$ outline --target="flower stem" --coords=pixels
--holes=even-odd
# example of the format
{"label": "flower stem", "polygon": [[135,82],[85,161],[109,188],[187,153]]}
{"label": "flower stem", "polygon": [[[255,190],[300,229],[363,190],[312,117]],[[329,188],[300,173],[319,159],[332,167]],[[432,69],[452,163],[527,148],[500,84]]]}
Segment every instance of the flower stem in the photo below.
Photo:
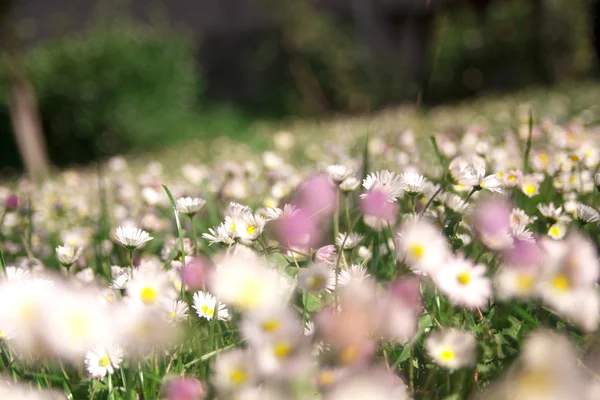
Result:
{"label": "flower stem", "polygon": [[132,248],[129,249],[130,268],[131,272],[133,272],[134,266],[134,260],[133,255],[134,249]]}
{"label": "flower stem", "polygon": [[194,222],[194,216],[192,215],[193,216],[189,216],[191,227],[192,235],[192,239],[194,246],[194,255],[197,255],[198,253],[198,248],[197,237],[196,228]]}

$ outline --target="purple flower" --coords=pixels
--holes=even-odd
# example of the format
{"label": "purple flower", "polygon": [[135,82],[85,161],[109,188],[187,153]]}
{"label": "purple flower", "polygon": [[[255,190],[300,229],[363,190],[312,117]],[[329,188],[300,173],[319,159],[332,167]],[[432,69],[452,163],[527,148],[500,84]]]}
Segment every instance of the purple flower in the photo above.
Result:
{"label": "purple flower", "polygon": [[11,194],[13,195],[9,195],[5,200],[5,205],[7,210],[13,210],[19,207],[19,199],[17,195]]}
{"label": "purple flower", "polygon": [[375,189],[369,191],[361,200],[361,209],[366,216],[371,216],[381,218],[388,221],[393,221],[397,211],[397,207],[396,203],[388,201],[389,197],[386,193],[380,190]]}
{"label": "purple flower", "polygon": [[510,220],[511,208],[508,202],[500,198],[491,198],[491,199],[481,201],[478,205],[474,216],[475,226],[480,233],[491,235],[497,235],[506,232],[510,232]]}

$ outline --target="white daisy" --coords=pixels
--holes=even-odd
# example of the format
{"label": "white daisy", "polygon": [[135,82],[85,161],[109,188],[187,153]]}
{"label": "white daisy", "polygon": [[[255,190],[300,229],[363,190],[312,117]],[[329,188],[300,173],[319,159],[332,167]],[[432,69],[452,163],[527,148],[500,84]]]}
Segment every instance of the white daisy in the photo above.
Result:
{"label": "white daisy", "polygon": [[224,223],[223,223],[218,226],[214,228],[209,228],[209,233],[203,233],[202,236],[205,239],[209,241],[209,246],[216,243],[221,243],[229,245],[235,243],[233,237],[227,229]]}
{"label": "white daisy", "polygon": [[116,240],[123,244],[126,248],[131,250],[137,248],[141,246],[145,243],[153,239],[147,232],[133,226],[128,225],[126,226],[119,226],[116,230]]}
{"label": "white daisy", "polygon": [[191,217],[195,215],[199,211],[201,210],[206,203],[206,200],[200,198],[184,197],[176,199],[176,208],[178,212],[187,215]]}
{"label": "white daisy", "polygon": [[345,192],[352,192],[354,191],[360,186],[361,182],[359,179],[353,176],[350,176],[340,183],[339,186],[340,190],[341,190]]}
{"label": "white daisy", "polygon": [[171,310],[166,313],[166,318],[169,323],[174,325],[186,319],[188,315],[188,311],[189,307],[184,301],[178,300],[173,303]]}
{"label": "white daisy", "polygon": [[[388,201],[392,202],[396,201],[398,197],[402,196],[404,184],[403,183],[402,178],[393,172],[386,170],[382,170],[369,174],[363,181],[363,187],[368,191],[375,189],[381,190],[386,194]],[[366,194],[361,194],[361,198],[365,198]]]}
{"label": "white daisy", "polygon": [[74,246],[67,244],[63,246],[59,246],[55,249],[57,257],[60,263],[64,266],[68,267],[75,263],[81,254],[83,249],[79,247]]}
{"label": "white daisy", "polygon": [[247,244],[259,238],[263,231],[266,223],[265,219],[261,216],[257,214],[248,214],[238,219],[235,231],[238,238],[243,242]]}
{"label": "white daisy", "polygon": [[354,174],[354,170],[351,167],[343,165],[331,165],[326,168],[329,176],[332,180],[339,183],[350,177]]}
{"label": "white daisy", "polygon": [[536,283],[538,279],[538,275],[536,269],[530,268],[510,267],[508,266],[501,269],[494,277],[494,285],[497,291],[498,297],[502,299],[516,299],[523,300],[535,297],[537,293],[537,287]]}
{"label": "white daisy", "polygon": [[87,352],[85,358],[85,365],[90,377],[102,379],[108,375],[112,375],[119,367],[123,359],[123,352],[121,348],[115,345],[108,347],[95,347],[94,349]]}
{"label": "white daisy", "polygon": [[555,223],[559,222],[564,223],[568,223],[572,220],[568,215],[564,214],[563,207],[556,207],[552,202],[548,204],[538,204],[537,207],[542,216],[543,216],[550,221],[548,222]]}
{"label": "white daisy", "polygon": [[535,177],[531,175],[526,175],[522,180],[520,186],[521,191],[528,197],[531,198],[539,194],[540,183]]}
{"label": "white daisy", "polygon": [[131,268],[125,268],[114,265],[116,266],[111,266],[110,271],[111,269],[111,275],[113,279],[109,286],[110,288],[115,289],[124,289],[127,283],[131,278]]}
{"label": "white daisy", "polygon": [[578,203],[576,211],[576,217],[580,223],[584,224],[596,222],[600,221],[600,213],[593,208],[589,206]]}
{"label": "white daisy", "polygon": [[443,267],[438,269],[432,277],[438,287],[450,300],[454,304],[472,308],[485,308],[491,295],[491,284],[490,279],[485,276],[487,270],[486,266],[482,264],[474,265],[470,262],[464,259],[456,258],[450,258]]}
{"label": "white daisy", "polygon": [[439,229],[430,223],[424,220],[413,220],[403,224],[398,234],[397,254],[400,259],[404,259],[414,273],[421,274],[429,274],[441,267],[449,252],[448,242]]}
{"label": "white daisy", "polygon": [[335,242],[338,248],[343,246],[343,249],[352,249],[359,245],[362,240],[364,236],[354,232],[348,233],[339,233],[336,238]]}
{"label": "white daisy", "polygon": [[133,274],[132,278],[126,283],[125,287],[127,299],[133,303],[145,307],[156,307],[163,310],[168,311],[177,297],[177,293],[170,280],[167,272],[148,267],[149,268],[139,267]]}
{"label": "white daisy", "polygon": [[219,393],[223,394],[225,399],[230,397],[225,395],[233,390],[237,390],[250,385],[254,382],[254,373],[255,367],[253,367],[249,354],[243,349],[234,349],[219,354],[214,364],[214,371],[211,377],[211,381]]}
{"label": "white daisy", "polygon": [[425,182],[425,178],[421,175],[415,172],[404,173],[400,174],[400,176],[404,185],[404,190],[408,195],[413,196],[417,195],[423,191]]}
{"label": "white daisy", "polygon": [[[196,310],[197,313],[200,318],[204,318],[208,320],[212,320],[214,316],[215,312],[215,307],[217,302],[215,297],[209,293],[203,291],[199,291],[194,294],[193,299],[193,306]],[[229,312],[226,307],[223,303],[219,302],[217,312],[217,316],[218,320],[229,320]]]}
{"label": "white daisy", "polygon": [[567,226],[563,223],[559,222],[554,224],[549,228],[548,232],[548,236],[552,238],[552,239],[559,240],[563,238],[566,235],[567,231]]}
{"label": "white daisy", "polygon": [[320,263],[318,264],[314,264],[308,268],[302,269],[299,273],[299,286],[313,293],[332,292],[335,288],[336,280],[334,271],[330,266],[325,263]]}
{"label": "white daisy", "polygon": [[448,328],[430,334],[425,341],[425,346],[428,353],[435,363],[444,368],[454,370],[473,365],[476,360],[476,350],[477,344],[475,336],[470,332],[460,330],[452,328]]}
{"label": "white daisy", "polygon": [[366,267],[361,265],[355,264],[351,266],[346,270],[341,270],[338,279],[338,285],[345,286],[353,282],[361,282],[370,276]]}

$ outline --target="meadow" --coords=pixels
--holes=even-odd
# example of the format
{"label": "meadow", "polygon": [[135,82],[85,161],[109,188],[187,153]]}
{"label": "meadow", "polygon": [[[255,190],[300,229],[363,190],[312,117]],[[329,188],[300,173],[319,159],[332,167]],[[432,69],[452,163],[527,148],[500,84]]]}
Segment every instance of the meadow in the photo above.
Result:
{"label": "meadow", "polygon": [[[232,138],[185,142],[143,156],[116,156],[92,167],[64,169],[39,182],[25,177],[4,182],[0,188],[0,399],[274,399],[596,399],[600,397],[599,296],[600,109],[597,102],[598,83],[546,89],[537,89],[426,110],[406,106],[363,117],[341,116],[325,121],[306,120],[256,124]],[[219,132],[202,132],[203,138]]]}

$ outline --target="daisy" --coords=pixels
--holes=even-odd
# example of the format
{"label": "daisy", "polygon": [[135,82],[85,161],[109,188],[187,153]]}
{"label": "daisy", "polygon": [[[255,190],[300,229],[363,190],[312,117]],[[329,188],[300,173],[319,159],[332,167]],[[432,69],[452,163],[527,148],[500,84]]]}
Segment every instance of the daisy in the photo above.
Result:
{"label": "daisy", "polygon": [[235,231],[237,236],[243,242],[247,244],[257,239],[261,235],[264,230],[266,220],[261,216],[257,214],[247,214],[238,220]]}
{"label": "daisy", "polygon": [[445,265],[437,270],[432,277],[438,287],[450,300],[454,304],[472,308],[484,308],[491,295],[491,284],[490,279],[485,276],[487,269],[485,265],[481,264],[474,265],[465,259],[455,258],[446,261]]}
{"label": "daisy", "polygon": [[346,270],[341,270],[338,279],[338,285],[342,286],[346,286],[353,282],[361,282],[370,276],[366,267],[359,265],[355,264],[351,266]]}
{"label": "daisy", "polygon": [[310,267],[301,270],[299,274],[299,286],[304,289],[313,293],[318,294],[323,292],[330,293],[335,289],[336,279],[334,270],[328,265],[324,263],[314,264]]}
{"label": "daisy", "polygon": [[121,348],[115,345],[108,347],[95,347],[94,349],[87,352],[85,358],[85,365],[89,375],[93,378],[103,379],[107,375],[112,375],[119,367],[123,359],[123,352]]}
{"label": "daisy", "polygon": [[428,353],[435,363],[444,368],[454,370],[473,365],[476,360],[476,350],[477,344],[475,336],[472,333],[452,328],[448,328],[430,334],[425,341],[425,346]]}
{"label": "daisy", "polygon": [[[212,320],[214,316],[215,312],[215,307],[217,303],[216,298],[208,292],[200,291],[194,294],[193,299],[193,306],[196,310],[197,313],[200,318],[204,318],[208,320]],[[224,303],[218,302],[217,316],[218,320],[224,321],[229,319],[229,312],[226,307]]]}
{"label": "daisy", "polygon": [[520,185],[523,178],[523,174],[522,171],[518,170],[511,170],[502,176],[504,186],[509,187],[515,187]]}
{"label": "daisy", "polygon": [[531,175],[523,176],[520,186],[521,191],[528,197],[531,198],[539,194],[539,190],[540,184],[536,178]]}
{"label": "daisy", "polygon": [[331,165],[327,167],[327,171],[331,179],[336,182],[339,183],[350,177],[354,174],[354,170],[351,167],[343,165]]}
{"label": "daisy", "polygon": [[563,213],[563,207],[556,207],[552,202],[548,204],[538,204],[537,207],[542,216],[543,216],[551,223],[555,223],[559,222],[564,223],[568,223],[572,220],[569,216]]}
{"label": "daisy", "polygon": [[133,226],[126,225],[128,226],[119,226],[116,230],[116,240],[123,244],[127,249],[132,250],[137,248],[141,246],[147,242],[153,239],[147,232]]}
{"label": "daisy", "polygon": [[566,235],[567,231],[567,226],[563,223],[559,222],[550,226],[549,230],[548,231],[548,236],[552,238],[552,239],[559,240],[563,238]]}
{"label": "daisy", "polygon": [[29,270],[23,268],[11,266],[7,266],[5,270],[6,280],[9,281],[21,281],[30,278],[31,274]]}
{"label": "daisy", "polygon": [[337,257],[337,251],[335,245],[327,245],[318,249],[315,255],[315,261],[331,265],[335,264]]}
{"label": "daisy", "polygon": [[230,245],[236,242],[233,237],[227,229],[223,222],[222,224],[214,228],[209,228],[209,233],[203,233],[202,236],[205,239],[209,241],[209,246],[216,243],[221,243]]}
{"label": "daisy", "polygon": [[137,305],[144,307],[156,307],[165,311],[170,309],[177,296],[177,292],[170,281],[169,276],[167,272],[148,267],[148,268],[141,267],[133,273],[132,278],[125,285],[126,294],[128,300]]}
{"label": "daisy", "polygon": [[263,310],[246,314],[242,320],[241,327],[242,336],[247,339],[252,345],[260,345],[275,338],[294,333],[298,331],[300,327],[300,322],[295,311],[285,306],[281,306],[273,309]]}
{"label": "daisy", "polygon": [[352,192],[354,191],[360,186],[361,182],[359,179],[353,176],[350,176],[343,181],[339,184],[339,188],[344,192]]}
{"label": "daisy", "polygon": [[250,253],[235,251],[217,263],[217,268],[211,277],[209,286],[218,299],[229,305],[234,305],[244,310],[255,310],[274,307],[278,306],[294,290],[285,284],[277,270],[264,265],[249,249]]}
{"label": "daisy", "polygon": [[[218,355],[214,364],[214,371],[211,376],[211,380],[218,392],[224,395],[229,392],[240,389],[253,383],[254,379],[253,369],[249,355],[244,349],[235,349],[223,352]],[[224,396],[225,399],[230,396]]]}
{"label": "daisy", "polygon": [[538,217],[532,217],[528,215],[525,211],[519,208],[513,208],[510,214],[510,220],[511,226],[526,226],[536,221]]}
{"label": "daisy", "polygon": [[335,241],[336,245],[341,249],[342,245],[344,250],[352,249],[359,245],[362,240],[364,236],[358,233],[353,232],[349,233],[339,233]]}
{"label": "daisy", "polygon": [[534,298],[537,294],[537,287],[536,283],[539,278],[537,271],[533,268],[523,268],[506,266],[499,271],[494,277],[494,285],[497,291],[498,297],[502,299],[513,299],[524,300]]}
{"label": "daisy", "polygon": [[450,173],[457,183],[466,187],[470,187],[489,190],[489,191],[501,193],[502,191],[502,183],[500,182],[495,174],[486,176],[486,164],[484,159],[478,156],[475,156],[468,159],[460,157],[455,158],[449,165]]}
{"label": "daisy", "polygon": [[56,247],[55,251],[58,259],[60,263],[64,266],[68,267],[75,263],[81,254],[83,249],[78,247],[72,246],[68,244]]}
{"label": "daisy", "polygon": [[173,305],[166,315],[166,318],[169,323],[174,325],[186,319],[188,315],[188,311],[189,307],[186,303],[180,300],[178,300],[173,303]]}
{"label": "daisy", "polygon": [[124,289],[127,283],[131,278],[131,268],[123,268],[119,266],[111,266],[110,271],[111,269],[111,275],[113,279],[109,286],[112,289]]}
{"label": "daisy", "polygon": [[576,216],[579,222],[583,224],[591,223],[600,221],[600,213],[593,208],[582,204],[578,204],[576,211]]}
{"label": "daisy", "polygon": [[414,196],[422,192],[424,187],[425,179],[423,176],[415,172],[410,172],[406,173],[399,174],[404,186],[404,191],[410,196]]}
{"label": "daisy", "polygon": [[178,198],[176,202],[176,208],[178,212],[186,215],[189,217],[193,217],[197,212],[201,210],[206,203],[206,200],[200,198],[184,197],[182,198]]}
{"label": "daisy", "polygon": [[[403,183],[402,178],[393,172],[386,170],[382,170],[369,174],[363,181],[363,187],[368,191],[375,189],[381,190],[387,195],[388,201],[395,202],[398,197],[402,196],[404,184]],[[361,197],[362,198],[367,194],[362,194]]]}
{"label": "daisy", "polygon": [[289,204],[285,204],[283,209],[276,207],[267,207],[261,211],[262,216],[266,222],[271,221],[277,220],[282,217],[294,215],[298,210],[294,205]]}
{"label": "daisy", "polygon": [[597,190],[600,191],[600,172],[594,175],[594,184]]}
{"label": "daisy", "polygon": [[439,229],[430,223],[423,220],[414,220],[403,224],[398,234],[397,254],[400,259],[404,259],[414,273],[421,274],[430,274],[441,266],[449,253],[449,249],[447,241]]}

